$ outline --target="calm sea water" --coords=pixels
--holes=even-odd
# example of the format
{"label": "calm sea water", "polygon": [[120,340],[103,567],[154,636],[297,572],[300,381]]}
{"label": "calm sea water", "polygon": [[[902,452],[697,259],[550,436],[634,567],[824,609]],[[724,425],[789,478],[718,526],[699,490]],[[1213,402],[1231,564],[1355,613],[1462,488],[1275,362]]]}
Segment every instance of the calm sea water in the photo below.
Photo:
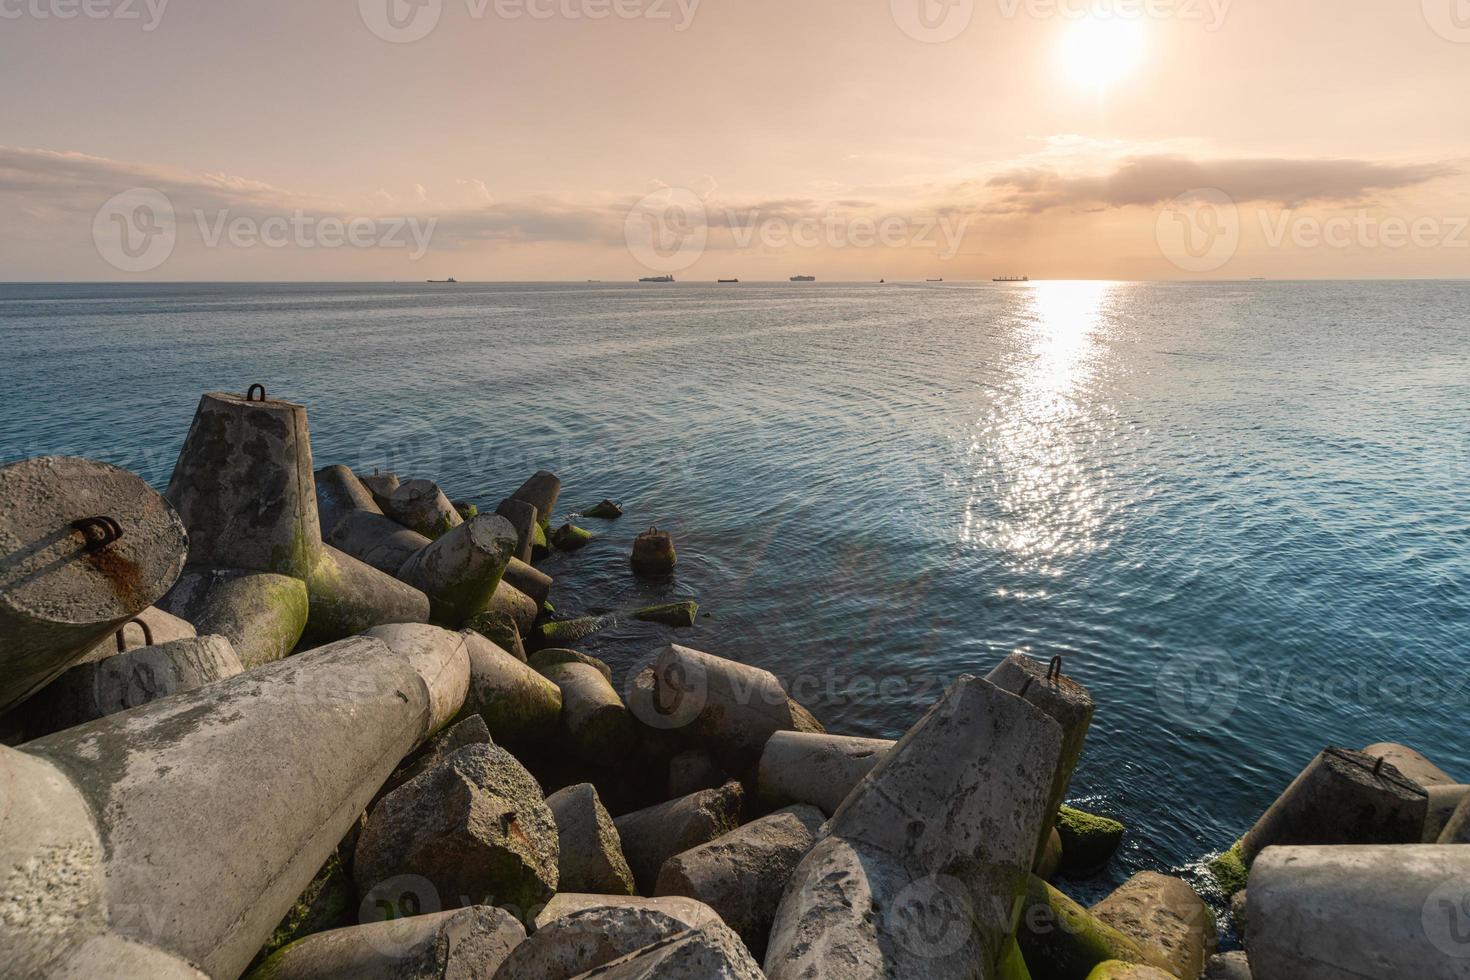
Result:
{"label": "calm sea water", "polygon": [[[1470,283],[1133,284],[1082,282],[1023,285],[190,285],[0,286],[0,457],[76,453],[127,465],[163,487],[201,391],[265,384],[271,395],[308,404],[317,460],[437,478],[450,494],[491,506],[537,467],[560,473],[566,511],[612,496],[627,505],[622,522],[586,522],[600,537],[583,553],[551,559],[559,611],[617,611],[667,597],[697,597],[707,615],[679,641],[776,671],[834,732],[898,736],[956,675],[984,672],[1011,650],[1064,658],[1066,670],[1090,687],[1099,707],[1072,797],[1131,825],[1126,848],[1104,878],[1072,889],[1086,899],[1141,867],[1182,870],[1234,840],[1321,747],[1398,740],[1414,744],[1459,778],[1470,779],[1465,663],[1470,643]],[[641,586],[625,572],[631,538],[650,524],[674,531],[681,558],[673,583]],[[626,677],[670,631],[622,621],[585,645]]]}

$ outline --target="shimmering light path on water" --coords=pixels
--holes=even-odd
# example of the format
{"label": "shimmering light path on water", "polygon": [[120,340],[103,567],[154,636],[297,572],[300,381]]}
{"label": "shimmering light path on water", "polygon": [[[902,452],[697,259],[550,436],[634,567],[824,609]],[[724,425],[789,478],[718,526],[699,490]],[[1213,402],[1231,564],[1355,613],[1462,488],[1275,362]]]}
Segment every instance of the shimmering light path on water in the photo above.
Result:
{"label": "shimmering light path on water", "polygon": [[[308,403],[318,460],[438,478],[451,494],[492,505],[538,466],[562,473],[567,510],[613,496],[629,505],[621,523],[586,522],[601,537],[582,554],[552,559],[560,611],[620,611],[666,596],[697,596],[708,615],[679,641],[772,669],[836,732],[897,736],[956,674],[985,671],[1009,650],[1061,656],[1099,703],[1073,796],[1130,824],[1127,847],[1106,878],[1079,889],[1089,898],[1138,867],[1184,868],[1235,839],[1321,746],[1401,739],[1419,747],[1460,779],[1470,780],[1465,667],[1470,622],[1470,283],[1125,284],[1084,282],[994,285],[0,286],[0,455],[7,459],[49,451],[91,455],[132,467],[163,486],[200,392],[265,383],[272,395]],[[631,537],[651,523],[674,530],[682,559],[674,583],[640,586],[624,570]],[[626,677],[669,632],[661,627],[623,621],[586,645]]]}

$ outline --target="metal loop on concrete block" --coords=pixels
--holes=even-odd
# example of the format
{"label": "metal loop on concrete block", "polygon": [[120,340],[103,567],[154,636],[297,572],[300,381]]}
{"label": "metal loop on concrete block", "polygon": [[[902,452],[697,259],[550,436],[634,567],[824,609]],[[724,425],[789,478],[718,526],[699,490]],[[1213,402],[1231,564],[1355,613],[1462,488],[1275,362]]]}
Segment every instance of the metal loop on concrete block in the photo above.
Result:
{"label": "metal loop on concrete block", "polygon": [[115,519],[105,516],[78,519],[71,524],[73,528],[82,532],[86,540],[86,551],[96,552],[117,541],[123,534],[123,529]]}
{"label": "metal loop on concrete block", "polygon": [[1059,683],[1062,677],[1062,657],[1059,655],[1053,657],[1050,663],[1046,677],[1047,682],[1054,684]]}
{"label": "metal loop on concrete block", "polygon": [[128,626],[136,624],[140,627],[143,633],[145,646],[154,646],[154,639],[150,627],[144,620],[135,618],[118,629],[115,635],[117,652],[122,653],[126,651],[125,631]]}
{"label": "metal loop on concrete block", "polygon": [[[261,384],[257,383],[251,385],[246,394],[246,401],[266,401],[266,392],[265,387]],[[258,389],[260,393],[259,399],[253,398],[254,394]]]}

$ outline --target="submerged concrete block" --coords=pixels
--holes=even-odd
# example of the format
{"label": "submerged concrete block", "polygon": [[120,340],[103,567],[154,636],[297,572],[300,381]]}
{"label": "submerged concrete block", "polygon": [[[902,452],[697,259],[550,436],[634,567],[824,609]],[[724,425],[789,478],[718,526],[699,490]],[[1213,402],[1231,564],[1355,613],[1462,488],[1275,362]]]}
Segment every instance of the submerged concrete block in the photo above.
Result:
{"label": "submerged concrete block", "polygon": [[436,539],[465,522],[457,510],[438,486],[430,480],[416,479],[402,483],[389,494],[383,508],[385,514],[399,523],[431,539]]}
{"label": "submerged concrete block", "polygon": [[351,512],[362,512],[381,515],[382,511],[374,499],[371,492],[347,466],[335,465],[317,470],[314,475],[319,525],[324,538],[328,537],[342,517]]}
{"label": "submerged concrete block", "polygon": [[494,740],[514,746],[537,746],[556,732],[562,708],[561,691],[555,684],[475,631],[463,631],[469,653],[470,683],[463,710],[465,714],[478,714],[484,719]]}
{"label": "submerged concrete block", "polygon": [[636,749],[636,734],[632,717],[608,679],[594,667],[579,661],[548,665],[541,673],[560,688],[562,700],[561,725],[567,744],[579,758],[594,765],[613,767],[626,762]]}
{"label": "submerged concrete block", "polygon": [[0,644],[0,710],[29,696],[162,597],[173,585],[185,564],[187,538],[180,518],[166,500],[135,475],[108,464],[67,457],[42,457],[0,467]]}
{"label": "submerged concrete block", "polygon": [[326,536],[326,541],[343,552],[387,574],[396,576],[407,561],[432,543],[429,538],[401,525],[385,516],[364,511],[351,511],[344,515]]}
{"label": "submerged concrete block", "polygon": [[635,888],[633,877],[622,850],[621,840],[614,822],[602,804],[594,786],[588,782],[561,789],[546,800],[555,820],[560,840],[559,870],[560,876],[559,888],[569,892],[633,895]]}
{"label": "submerged concrete block", "polygon": [[482,905],[343,928],[313,934],[275,953],[247,976],[247,980],[400,980],[444,980],[448,978],[493,978],[495,971],[527,935],[520,922],[502,909]]}
{"label": "submerged concrete block", "polygon": [[549,540],[552,547],[560,551],[571,552],[580,550],[592,541],[593,537],[591,532],[568,522],[563,524],[551,533]]}
{"label": "submerged concrete block", "polygon": [[1056,828],[1061,838],[1063,852],[1060,870],[1069,875],[1085,876],[1104,866],[1118,848],[1126,831],[1125,825],[1117,821],[1063,805],[1059,808]]}
{"label": "submerged concrete block", "polygon": [[227,569],[208,569],[190,566],[183,574],[176,585],[159,603],[161,608],[192,623],[201,634],[221,635],[229,639],[246,670],[279,660],[291,653],[303,634],[309,614],[309,594],[304,580],[284,575]]}
{"label": "submerged concrete block", "polygon": [[1339,980],[1344,977],[1386,980],[1426,977],[1470,979],[1470,847],[1419,844],[1400,846],[1269,847],[1258,856],[1252,868],[1248,893],[1246,945],[1251,973],[1257,980]]}
{"label": "submerged concrete block", "polygon": [[516,948],[495,974],[495,980],[568,980],[631,953],[685,931],[690,927],[667,913],[648,907],[629,905],[605,905],[585,908],[560,917],[537,929],[533,936]]}
{"label": "submerged concrete block", "polygon": [[732,781],[717,789],[703,791],[617,817],[614,822],[622,842],[624,853],[641,893],[653,895],[663,863],[675,855],[721,836],[738,827],[744,796],[741,784]]}
{"label": "submerged concrete block", "polygon": [[636,575],[655,578],[671,574],[677,562],[677,555],[671,534],[652,527],[635,538],[630,560],[632,568]]}
{"label": "submerged concrete block", "polygon": [[737,932],[755,958],[763,957],[775,914],[786,886],[799,862],[813,846],[825,816],[813,806],[799,805],[782,810],[742,826],[711,841],[675,855],[666,860],[658,876],[655,895],[682,895],[700,900],[716,911],[725,923]]}
{"label": "submerged concrete block", "polygon": [[1147,871],[1135,875],[1090,910],[1094,916],[1145,946],[1161,951],[1172,975],[1196,979],[1216,949],[1218,939],[1215,919],[1208,906],[1188,883],[1178,878]]}
{"label": "submerged concrete block", "polygon": [[423,592],[324,543],[320,558],[307,583],[309,606],[305,633],[317,642],[329,642],[360,633],[379,625],[402,623],[427,623],[430,616],[430,601]]}
{"label": "submerged concrete block", "polygon": [[482,515],[456,527],[408,559],[398,573],[399,578],[426,593],[430,599],[434,617],[437,622],[458,626],[488,606],[500,582],[505,567],[513,553],[515,545],[514,531],[502,517]]}
{"label": "submerged concrete block", "polygon": [[758,772],[758,785],[762,798],[768,805],[776,807],[797,803],[813,804],[830,816],[861,780],[896,744],[895,740],[863,738],[816,733],[783,731],[774,733],[766,742],[761,755]]}
{"label": "submerged concrete block", "polygon": [[544,528],[549,525],[560,490],[560,480],[550,471],[538,471],[519,488],[511,494],[509,499],[522,501],[536,508],[538,522]]}
{"label": "submerged concrete block", "polygon": [[247,395],[209,393],[203,394],[165,494],[189,530],[190,565],[275,573],[306,579],[317,562],[321,536],[306,408],[302,405],[276,400],[253,400]]}
{"label": "submerged concrete block", "polygon": [[113,936],[194,964],[212,976],[236,976],[245,968],[363,810],[396,762],[431,734],[435,706],[468,683],[464,645],[446,633],[443,644],[417,654],[397,651],[375,637],[354,638],[28,743],[22,751],[0,748],[0,783],[6,786],[7,811],[0,818],[0,867],[27,869],[8,883],[13,908],[32,910],[6,920],[6,967],[23,975],[60,975],[89,940]]}

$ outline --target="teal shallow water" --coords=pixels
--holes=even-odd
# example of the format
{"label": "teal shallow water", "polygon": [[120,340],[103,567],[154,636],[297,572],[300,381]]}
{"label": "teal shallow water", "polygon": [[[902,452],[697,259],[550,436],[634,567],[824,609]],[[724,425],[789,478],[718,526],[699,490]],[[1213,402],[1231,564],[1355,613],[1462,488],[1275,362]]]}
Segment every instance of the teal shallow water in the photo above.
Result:
{"label": "teal shallow water", "polygon": [[[562,474],[566,511],[612,496],[628,505],[622,522],[586,522],[600,537],[579,555],[551,559],[560,611],[622,610],[667,596],[695,596],[709,615],[679,641],[772,669],[836,732],[896,736],[961,672],[982,673],[1012,649],[1057,656],[1094,693],[1099,709],[1072,797],[1131,825],[1125,850],[1103,878],[1074,890],[1086,898],[1141,867],[1185,869],[1238,836],[1321,746],[1397,740],[1414,744],[1459,778],[1470,779],[1465,663],[1470,641],[1470,283],[1082,284],[638,286],[582,285],[0,285],[0,458],[67,452],[111,460],[164,485],[200,392],[264,383],[272,395],[308,404],[318,465],[336,462],[437,478],[451,495],[491,505],[540,466]],[[652,523],[674,531],[681,561],[673,583],[640,586],[624,570],[631,537]],[[585,645],[626,677],[668,633],[660,626],[622,621]]]}

